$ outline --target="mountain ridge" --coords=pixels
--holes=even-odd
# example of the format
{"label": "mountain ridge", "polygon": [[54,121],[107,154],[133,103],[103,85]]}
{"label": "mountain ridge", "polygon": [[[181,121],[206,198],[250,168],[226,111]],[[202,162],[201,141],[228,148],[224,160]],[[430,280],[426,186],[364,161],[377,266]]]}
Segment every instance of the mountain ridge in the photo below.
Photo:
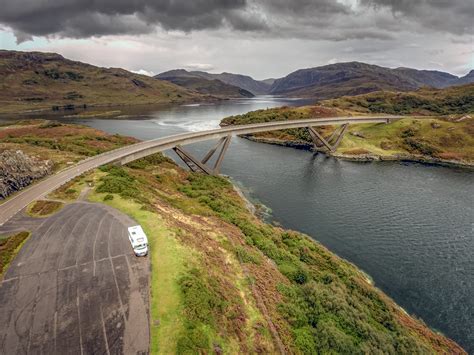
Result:
{"label": "mountain ridge", "polygon": [[[471,77],[467,76],[461,78],[448,73],[432,70],[420,70],[402,67],[393,69],[371,64],[353,61],[297,70],[275,81],[270,90],[270,94],[309,97],[313,97],[321,99],[327,99],[342,96],[350,96],[368,93],[373,91],[386,90],[408,91],[417,89],[426,86],[441,88],[470,82]],[[474,81],[474,74],[471,79]]]}
{"label": "mountain ridge", "polygon": [[177,77],[196,77],[203,78],[209,80],[220,80],[226,84],[236,86],[243,89],[248,91],[255,95],[266,94],[270,88],[270,85],[262,81],[258,81],[247,75],[240,74],[236,74],[225,72],[218,74],[209,73],[204,71],[188,71],[184,69],[176,69],[172,70],[166,71],[154,76],[159,79],[172,76]]}
{"label": "mountain ridge", "polygon": [[466,84],[474,82],[474,70],[464,76],[459,77],[449,73],[437,70],[431,70],[417,69],[405,67],[391,68],[355,61],[298,69],[281,78],[274,79],[256,80],[247,75],[227,73],[215,74],[202,71],[188,71],[184,69],[176,69],[164,72],[154,77],[161,78],[168,76],[193,78],[204,78],[210,80],[219,80],[225,83],[239,87],[249,91],[256,95],[263,94],[290,96],[313,97],[319,99],[328,99],[343,96],[350,96],[383,90],[410,91],[426,86],[440,89],[452,86]]}
{"label": "mountain ridge", "polygon": [[230,84],[228,84],[220,80],[192,74],[183,69],[178,69],[162,73],[154,77],[157,79],[164,80],[194,91],[204,94],[213,95],[217,97],[228,98],[249,98],[254,97],[253,93],[240,87]]}

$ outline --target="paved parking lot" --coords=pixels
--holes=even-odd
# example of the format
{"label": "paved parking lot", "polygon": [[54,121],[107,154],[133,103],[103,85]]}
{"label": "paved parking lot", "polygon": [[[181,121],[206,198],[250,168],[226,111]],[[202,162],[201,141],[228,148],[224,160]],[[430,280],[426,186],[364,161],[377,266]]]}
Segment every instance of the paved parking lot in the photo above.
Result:
{"label": "paved parking lot", "polygon": [[0,286],[0,354],[28,353],[59,354],[114,354],[149,353],[149,258],[136,258],[128,240],[126,227],[136,224],[133,220],[117,211],[104,205],[80,202],[67,205],[59,212],[49,218],[34,220],[22,218],[13,218],[0,229],[14,230],[22,220],[34,231],[10,266]]}

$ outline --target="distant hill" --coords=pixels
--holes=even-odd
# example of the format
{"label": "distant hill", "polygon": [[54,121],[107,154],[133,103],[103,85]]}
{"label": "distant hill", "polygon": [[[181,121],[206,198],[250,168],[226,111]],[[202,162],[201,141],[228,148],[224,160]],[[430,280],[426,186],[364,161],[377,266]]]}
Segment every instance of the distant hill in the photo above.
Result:
{"label": "distant hill", "polygon": [[60,55],[53,53],[25,52],[0,50],[0,112],[13,112],[48,109],[65,106],[128,105],[200,101],[212,99],[211,98],[170,83],[142,75],[132,73],[123,69],[109,68],[102,68],[79,62],[66,59]]}
{"label": "distant hill", "polygon": [[474,70],[471,70],[467,75],[458,79],[458,83],[461,84],[465,84],[474,83]]}
{"label": "distant hill", "polygon": [[451,74],[439,71],[429,70],[420,70],[409,68],[397,68],[392,70],[401,75],[406,77],[410,80],[415,81],[419,87],[424,86],[429,86],[435,88],[443,88],[454,85],[458,84],[459,78]]}
{"label": "distant hill", "polygon": [[264,83],[271,86],[277,79],[273,78],[269,78],[267,79],[261,80],[260,82]]}
{"label": "distant hill", "polygon": [[319,67],[298,70],[274,82],[270,90],[270,94],[309,97],[324,99],[339,97],[347,95],[352,96],[380,90],[407,91],[414,90],[424,86],[439,88],[462,84],[461,79],[453,75],[444,72],[401,68],[393,69],[357,62],[349,62],[328,65]]}
{"label": "distant hill", "polygon": [[320,102],[326,107],[331,107],[346,110],[368,113],[407,114],[435,115],[456,114],[474,113],[474,83],[464,85],[454,86],[442,89],[426,88],[422,88],[412,92],[401,92],[381,91],[355,96],[349,96]]}
{"label": "distant hill", "polygon": [[202,78],[210,80],[218,80],[224,83],[238,87],[248,91],[255,95],[262,94],[267,94],[270,89],[270,84],[260,81],[254,79],[249,76],[237,74],[228,73],[214,74],[201,71],[187,71],[183,69],[176,69],[159,74],[154,77],[159,78],[174,77],[193,77]]}
{"label": "distant hill", "polygon": [[197,76],[190,75],[186,74],[189,72],[182,73],[179,71],[170,71],[156,76],[157,79],[168,81],[185,88],[191,90],[204,94],[227,98],[240,98],[245,97],[249,98],[255,96],[251,92],[236,86],[228,84],[216,79],[209,79]]}

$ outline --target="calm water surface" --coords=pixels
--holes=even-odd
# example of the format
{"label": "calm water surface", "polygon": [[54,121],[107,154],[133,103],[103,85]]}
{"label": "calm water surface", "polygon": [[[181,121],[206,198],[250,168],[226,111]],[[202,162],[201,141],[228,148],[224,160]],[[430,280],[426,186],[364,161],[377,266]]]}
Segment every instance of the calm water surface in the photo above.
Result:
{"label": "calm water surface", "polygon": [[[222,172],[229,175],[247,190],[250,196],[271,208],[273,218],[286,227],[304,232],[319,241],[340,256],[354,263],[370,275],[378,286],[409,312],[423,319],[427,324],[453,338],[469,352],[474,352],[474,173],[469,171],[407,163],[357,163],[340,161],[306,151],[255,143],[234,137],[224,161]],[[150,139],[184,132],[216,128],[223,117],[261,108],[299,104],[300,102],[264,97],[251,100],[234,101],[219,105],[174,107],[133,115],[125,119],[85,119],[77,122],[113,133],[129,135],[142,139]],[[201,157],[213,141],[186,147]]]}

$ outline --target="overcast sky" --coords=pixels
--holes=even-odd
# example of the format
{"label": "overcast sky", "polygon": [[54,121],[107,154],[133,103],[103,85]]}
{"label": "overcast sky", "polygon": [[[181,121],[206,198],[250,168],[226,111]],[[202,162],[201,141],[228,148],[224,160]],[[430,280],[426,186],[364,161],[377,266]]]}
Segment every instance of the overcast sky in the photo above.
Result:
{"label": "overcast sky", "polygon": [[156,74],[174,68],[198,69],[214,72],[224,71],[247,74],[259,79],[284,76],[297,69],[354,60],[391,67],[405,66],[421,69],[436,69],[462,76],[474,67],[474,0],[61,0],[0,0],[0,47],[4,49],[33,50],[57,52],[68,58],[108,67],[121,67],[130,70]]}

